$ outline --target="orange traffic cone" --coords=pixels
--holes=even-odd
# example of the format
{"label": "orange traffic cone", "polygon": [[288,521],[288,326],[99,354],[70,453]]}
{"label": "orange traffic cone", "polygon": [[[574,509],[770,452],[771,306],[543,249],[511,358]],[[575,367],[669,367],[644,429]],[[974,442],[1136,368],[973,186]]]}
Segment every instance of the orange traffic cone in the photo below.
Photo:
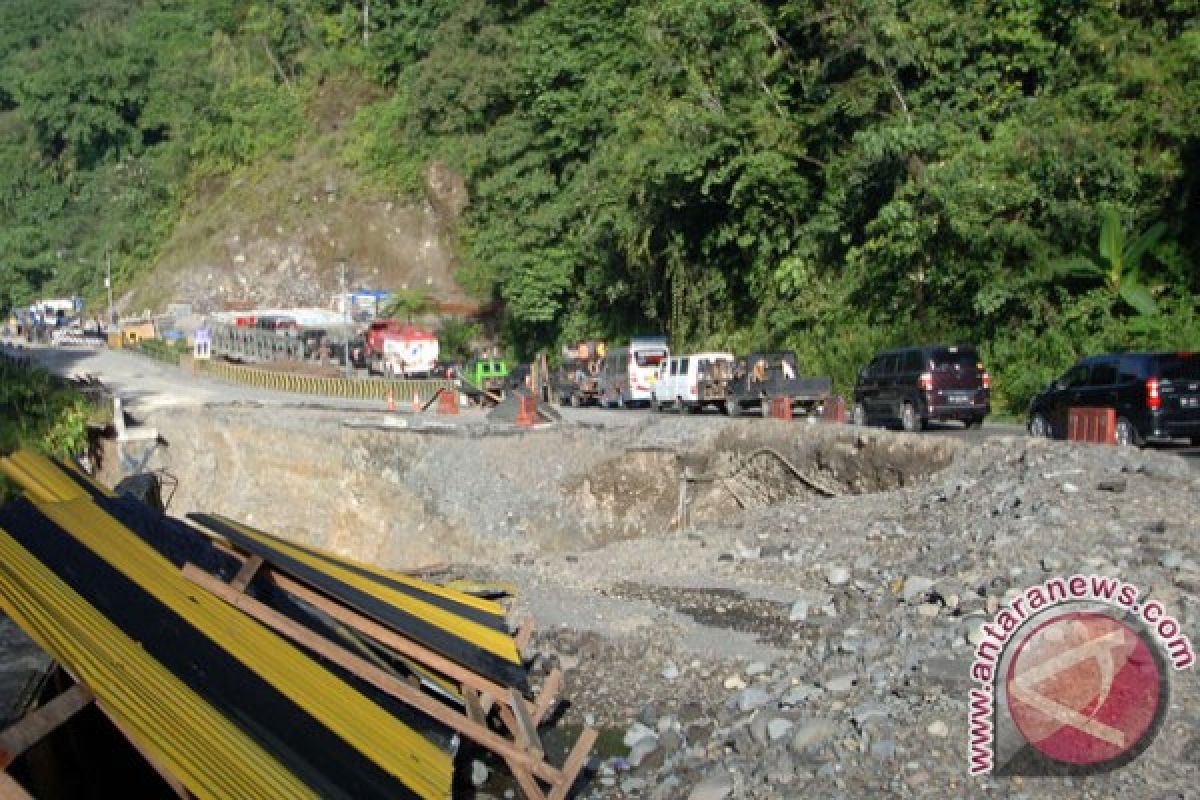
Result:
{"label": "orange traffic cone", "polygon": [[394,412],[397,410],[394,393],[393,389],[389,387],[386,398],[387,404],[387,410],[390,412]]}

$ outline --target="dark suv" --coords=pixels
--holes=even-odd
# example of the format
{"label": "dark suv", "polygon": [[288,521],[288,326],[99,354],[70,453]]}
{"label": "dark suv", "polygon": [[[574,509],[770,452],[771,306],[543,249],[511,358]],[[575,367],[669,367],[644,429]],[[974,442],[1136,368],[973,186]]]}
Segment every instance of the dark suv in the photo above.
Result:
{"label": "dark suv", "polygon": [[1123,445],[1141,445],[1148,441],[1190,438],[1193,444],[1200,445],[1200,353],[1121,353],[1093,356],[1080,361],[1033,399],[1028,412],[1028,428],[1031,435],[1061,438],[1066,436],[1068,411],[1072,407],[1111,408],[1115,410],[1117,443]]}
{"label": "dark suv", "polygon": [[853,421],[861,426],[875,421],[899,421],[906,431],[922,430],[930,420],[960,420],[970,427],[979,426],[990,412],[990,375],[985,371],[975,347],[959,345],[932,345],[891,350],[880,353],[859,374],[854,393]]}

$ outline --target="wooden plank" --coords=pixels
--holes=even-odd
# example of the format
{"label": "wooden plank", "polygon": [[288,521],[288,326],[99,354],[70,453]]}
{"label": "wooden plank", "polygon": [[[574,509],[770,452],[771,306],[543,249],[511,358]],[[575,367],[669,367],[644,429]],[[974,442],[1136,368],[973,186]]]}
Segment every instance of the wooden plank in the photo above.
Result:
{"label": "wooden plank", "polygon": [[526,751],[541,759],[544,755],[544,750],[541,743],[536,724],[519,692],[515,689],[511,689],[509,701],[514,714],[517,727],[516,731],[518,740]]}
{"label": "wooden plank", "polygon": [[563,684],[563,672],[556,666],[546,677],[537,695],[532,714],[533,719],[536,724],[540,725],[558,703],[558,696]]}
{"label": "wooden plank", "polygon": [[6,772],[0,772],[0,800],[33,800],[32,796]]}
{"label": "wooden plank", "polygon": [[77,683],[40,707],[28,713],[21,719],[0,733],[0,769],[6,769],[18,758],[30,748],[52,733],[89,705],[95,698],[84,685]]}
{"label": "wooden plank", "polygon": [[585,728],[565,762],[562,769],[562,780],[554,785],[547,800],[565,800],[573,786],[586,762],[598,736],[598,732],[591,728]]}
{"label": "wooden plank", "polygon": [[191,564],[186,564],[182,570],[185,577],[272,629],[300,644],[425,714],[437,720],[508,761],[513,761],[550,783],[557,783],[561,776],[560,771],[494,732],[378,667],[353,654],[247,595],[235,592],[230,586]]}
{"label": "wooden plank", "polygon": [[419,662],[463,686],[474,688],[484,696],[485,711],[489,705],[487,698],[502,698],[507,696],[507,688],[502,686],[439,654],[356,611],[340,604],[277,570],[270,569],[271,578],[280,588],[314,606],[340,622],[381,643],[400,654]]}
{"label": "wooden plank", "polygon": [[462,691],[465,709],[468,717],[473,721],[480,724],[484,724],[486,719],[486,715],[480,702],[478,692],[474,689],[470,687],[463,687]]}
{"label": "wooden plank", "polygon": [[238,592],[244,592],[246,588],[264,563],[264,561],[260,556],[254,555],[246,559],[238,572],[230,582],[230,586]]}
{"label": "wooden plank", "polygon": [[109,713],[101,702],[97,701],[97,706],[105,715],[113,725],[126,739],[130,744],[157,773],[161,778],[181,800],[189,800],[193,797],[187,790],[183,783],[161,765],[134,739],[113,714]]}
{"label": "wooden plank", "polygon": [[519,625],[514,637],[518,652],[522,654],[522,658],[524,658],[524,654],[531,641],[535,623],[535,621],[532,615],[527,615]]}
{"label": "wooden plank", "polygon": [[545,800],[546,795],[531,773],[520,765],[515,764],[508,762],[509,768],[521,789],[527,800]]}

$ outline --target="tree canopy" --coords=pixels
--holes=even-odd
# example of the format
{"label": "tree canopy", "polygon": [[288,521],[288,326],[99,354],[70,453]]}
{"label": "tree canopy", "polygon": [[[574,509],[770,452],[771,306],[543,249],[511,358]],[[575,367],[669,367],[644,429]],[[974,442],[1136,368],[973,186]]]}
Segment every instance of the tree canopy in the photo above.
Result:
{"label": "tree canopy", "polygon": [[[1199,227],[1200,0],[781,0],[557,0],[367,0],[369,29],[363,30],[362,0],[156,0],[47,3],[9,0],[0,11],[0,303],[20,302],[44,287],[95,291],[103,249],[112,248],[123,281],[148,271],[195,181],[285,157],[297,142],[324,136],[311,118],[309,101],[322,82],[349,75],[374,87],[336,143],[340,158],[383,190],[420,195],[425,167],[438,159],[463,174],[472,200],[456,232],[463,285],[504,309],[504,335],[518,354],[574,339],[666,332],[675,347],[795,348],[806,371],[832,373],[843,386],[874,347],[919,339],[970,339],[982,344],[996,372],[999,401],[1017,411],[1035,385],[1080,353],[1101,348],[1200,346],[1197,312]],[[1134,264],[1111,241],[1114,230],[1139,247]]]}

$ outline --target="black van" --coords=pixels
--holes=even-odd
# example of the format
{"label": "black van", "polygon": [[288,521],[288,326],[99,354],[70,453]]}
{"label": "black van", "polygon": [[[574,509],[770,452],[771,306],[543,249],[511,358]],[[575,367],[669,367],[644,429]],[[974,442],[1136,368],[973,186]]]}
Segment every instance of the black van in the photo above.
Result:
{"label": "black van", "polygon": [[866,368],[860,370],[854,393],[853,422],[859,425],[898,421],[906,431],[921,431],[929,421],[959,420],[969,427],[979,426],[990,412],[990,379],[973,345],[928,345],[885,351],[875,356]]}
{"label": "black van", "polygon": [[1188,352],[1172,353],[1123,353],[1099,355],[1082,359],[1032,400],[1026,419],[1030,435],[1060,438],[1066,437],[1068,412],[1071,407],[1112,408],[1116,415],[1116,438],[1119,445],[1141,445],[1147,442],[1187,438],[1194,444],[1200,445],[1200,354]]}

